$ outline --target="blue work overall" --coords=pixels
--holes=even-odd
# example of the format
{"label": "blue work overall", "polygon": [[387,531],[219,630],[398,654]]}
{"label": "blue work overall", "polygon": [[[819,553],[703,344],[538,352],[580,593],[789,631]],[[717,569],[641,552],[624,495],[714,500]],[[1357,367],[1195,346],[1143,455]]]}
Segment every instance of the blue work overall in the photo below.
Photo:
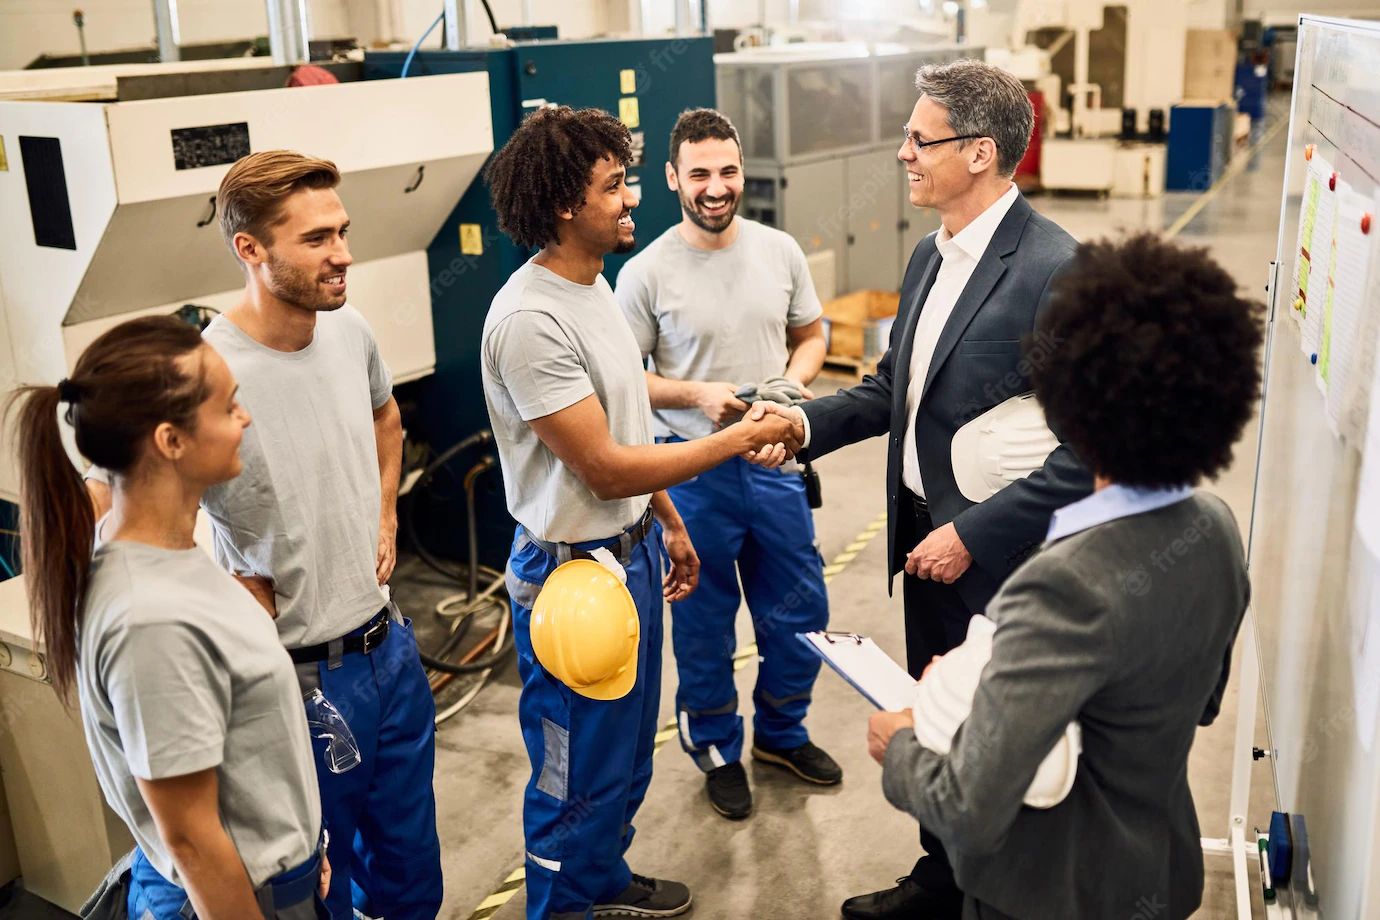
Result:
{"label": "blue work overall", "polygon": [[[305,690],[316,680],[326,698],[337,708],[354,735],[362,757],[361,763],[339,775],[328,770],[325,739],[312,739],[324,822],[331,836],[328,853],[333,873],[327,903],[334,917],[349,920],[355,907],[368,916],[399,920],[434,920],[441,908],[443,889],[433,783],[435,752],[435,706],[410,623],[390,604],[391,624],[387,635],[376,649],[345,653],[334,659],[296,666]],[[370,627],[367,623],[349,635],[361,635]]]}
{"label": "blue work overall", "polygon": [[512,603],[519,672],[523,683],[518,716],[533,771],[523,797],[528,920],[586,920],[595,904],[606,903],[624,891],[632,880],[624,856],[634,837],[633,820],[650,783],[660,698],[663,605],[660,527],[654,527],[640,542],[616,539],[563,546],[561,555],[603,547],[620,556],[641,621],[635,687],[622,699],[604,702],[583,697],[559,682],[536,661],[530,637],[531,609],[540,588],[562,560],[542,549],[519,526],[509,561],[507,583]]}
{"label": "blue work overall", "polygon": [[797,639],[797,633],[826,629],[829,616],[822,561],[815,543],[814,524],[802,477],[794,472],[766,469],[734,458],[669,491],[701,560],[699,587],[688,599],[671,605],[673,646],[679,677],[676,704],[681,745],[704,772],[741,759],[745,735],[734,682],[735,620],[744,595],[753,620],[760,663],[754,694],[754,741],[777,750],[795,748],[810,740],[804,723],[821,660]]}

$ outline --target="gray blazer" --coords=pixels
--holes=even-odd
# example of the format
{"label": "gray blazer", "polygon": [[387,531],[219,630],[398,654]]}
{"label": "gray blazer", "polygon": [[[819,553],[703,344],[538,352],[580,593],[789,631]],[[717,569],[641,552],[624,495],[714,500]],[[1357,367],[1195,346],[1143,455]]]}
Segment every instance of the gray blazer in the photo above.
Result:
{"label": "gray blazer", "polygon": [[[1058,343],[1034,341],[1028,358],[1022,351],[1022,338],[1032,333],[1054,276],[1071,262],[1078,243],[1018,195],[956,303],[938,341],[917,409],[917,447],[933,523],[937,528],[951,521],[977,564],[955,584],[971,612],[981,612],[999,584],[1043,542],[1053,511],[1091,493],[1092,478],[1067,446],[1055,450],[1039,470],[978,505],[967,499],[957,489],[951,463],[951,441],[956,430],[993,406],[1030,390],[1030,363],[1046,360]],[[802,457],[815,458],[870,437],[890,435],[887,480],[889,577],[903,569],[906,555],[925,534],[898,533],[898,520],[908,527],[910,515],[897,515],[903,456],[901,441],[907,428],[906,397],[917,321],[941,265],[934,233],[917,244],[904,277],[898,313],[887,351],[875,372],[856,387],[801,404],[810,422],[811,440]]]}
{"label": "gray blazer", "polygon": [[[1188,918],[1200,905],[1204,878],[1199,826],[1187,778],[1187,760],[1197,727],[1215,719],[1226,684],[1233,643],[1248,601],[1249,585],[1237,523],[1222,500],[1200,493],[1176,504],[1104,523],[1047,544],[1011,576],[987,610],[997,625],[991,659],[984,670],[973,707],[946,757],[923,749],[909,730],[898,731],[886,752],[883,782],[886,798],[943,840],[963,892],[1019,920],[1113,920],[1151,911],[1156,920]],[[1047,753],[1073,718],[1082,724],[1083,749],[1073,790],[1063,802],[1047,811],[1023,807],[1022,796]]]}

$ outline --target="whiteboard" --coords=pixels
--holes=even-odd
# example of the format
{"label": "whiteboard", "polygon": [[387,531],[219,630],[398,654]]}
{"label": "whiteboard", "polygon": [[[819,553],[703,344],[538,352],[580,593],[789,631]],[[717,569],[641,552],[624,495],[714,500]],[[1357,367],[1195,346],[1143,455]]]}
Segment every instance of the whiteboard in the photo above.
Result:
{"label": "whiteboard", "polygon": [[[1361,288],[1345,265],[1329,266],[1321,228],[1313,244],[1308,317],[1321,323],[1329,277],[1351,280],[1359,317],[1332,330],[1333,378],[1326,396],[1314,358],[1320,349],[1296,305],[1302,300],[1294,276],[1301,233],[1327,221],[1325,210],[1309,205],[1308,169],[1328,165],[1351,203],[1376,200],[1380,176],[1380,24],[1301,16],[1277,257],[1272,272],[1258,469],[1249,547],[1253,608],[1278,810],[1304,816],[1311,865],[1301,876],[1297,869],[1289,897],[1296,916],[1322,915],[1329,920],[1367,920],[1380,916],[1380,745],[1376,737],[1375,699],[1380,670],[1380,561],[1356,531],[1358,486],[1365,463],[1380,467],[1380,450],[1364,450],[1373,393],[1376,338],[1380,333],[1380,266],[1373,267]],[[1347,381],[1335,379],[1342,353],[1350,364]],[[1380,240],[1379,212],[1369,239]],[[1329,226],[1347,227],[1338,216]]]}

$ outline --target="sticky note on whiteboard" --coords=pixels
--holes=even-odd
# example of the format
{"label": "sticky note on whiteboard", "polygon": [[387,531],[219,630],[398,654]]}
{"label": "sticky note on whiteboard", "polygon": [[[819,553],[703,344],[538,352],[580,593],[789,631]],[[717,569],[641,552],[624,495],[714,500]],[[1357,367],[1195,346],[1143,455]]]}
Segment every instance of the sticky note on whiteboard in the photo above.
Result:
{"label": "sticky note on whiteboard", "polygon": [[636,71],[632,69],[624,69],[620,71],[620,92],[625,95],[630,95],[636,93]]}
{"label": "sticky note on whiteboard", "polygon": [[638,128],[640,124],[639,104],[637,97],[624,97],[619,100],[619,119],[629,128]]}

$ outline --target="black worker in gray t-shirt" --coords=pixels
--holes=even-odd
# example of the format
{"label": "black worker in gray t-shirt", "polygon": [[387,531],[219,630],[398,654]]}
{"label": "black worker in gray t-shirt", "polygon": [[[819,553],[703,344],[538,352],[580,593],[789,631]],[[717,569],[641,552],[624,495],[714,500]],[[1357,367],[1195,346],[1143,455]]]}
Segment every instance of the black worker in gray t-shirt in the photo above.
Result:
{"label": "black worker in gray t-shirt", "polygon": [[[641,353],[602,273],[605,254],[632,250],[636,199],[625,181],[632,151],[629,129],[606,112],[554,107],[532,113],[490,164],[487,174],[501,229],[521,247],[541,250],[500,289],[487,316],[481,349],[484,390],[502,466],[510,511],[519,523],[507,571],[523,691],[519,717],[533,770],[525,795],[527,917],[674,916],[690,909],[691,897],[686,885],[635,875],[624,857],[632,839],[634,818],[648,787],[658,719],[664,598],[680,602],[696,588],[699,559],[666,489],[742,453],[783,457],[798,446],[785,436],[791,427],[742,422],[690,443],[654,445]],[[587,623],[611,627],[603,636],[633,636],[631,657],[610,663],[602,648],[590,652],[601,673],[576,673],[557,660],[537,660],[536,645],[555,617],[532,618],[537,595],[558,567],[600,553],[623,574],[637,617],[624,607],[589,604]],[[583,636],[570,634],[562,648],[577,649]],[[671,565],[663,580],[662,547]]]}

